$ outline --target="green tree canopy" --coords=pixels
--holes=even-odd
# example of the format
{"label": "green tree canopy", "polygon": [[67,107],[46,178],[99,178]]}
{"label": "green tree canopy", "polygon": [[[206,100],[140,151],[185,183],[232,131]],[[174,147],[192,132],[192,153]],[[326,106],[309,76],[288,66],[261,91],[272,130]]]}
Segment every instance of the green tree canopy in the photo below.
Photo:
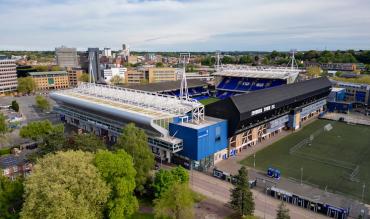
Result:
{"label": "green tree canopy", "polygon": [[148,145],[147,136],[143,130],[138,128],[132,122],[124,127],[122,135],[118,138],[118,142],[114,146],[115,149],[122,149],[124,150],[133,157],[134,166],[137,173],[136,177],[136,181],[137,191],[144,192],[144,186],[148,178],[150,170],[153,169],[155,163],[153,154],[150,149]]}
{"label": "green tree canopy", "polygon": [[133,163],[132,157],[123,150],[119,150],[113,153],[105,150],[101,150],[96,154],[94,162],[99,171],[106,182],[112,188],[107,206],[108,217],[113,219],[118,218],[127,218],[137,211],[138,207],[138,202],[136,198],[133,193],[135,188],[135,178],[136,172],[134,168]]}
{"label": "green tree canopy", "polygon": [[239,64],[249,64],[253,63],[253,59],[248,55],[244,55],[240,57],[239,60]]}
{"label": "green tree canopy", "polygon": [[162,67],[164,67],[164,64],[161,62],[157,62],[156,65],[157,68]]}
{"label": "green tree canopy", "polygon": [[49,102],[44,96],[38,95],[35,97],[36,105],[36,106],[42,110],[42,111],[46,111],[50,110],[51,107]]}
{"label": "green tree canopy", "polygon": [[19,112],[19,105],[16,100],[13,100],[11,103],[11,107],[15,112]]}
{"label": "green tree canopy", "polygon": [[6,133],[8,131],[8,127],[5,116],[1,113],[0,114],[0,134],[2,134],[2,135]]}
{"label": "green tree canopy", "polygon": [[194,204],[192,193],[187,184],[181,183],[175,183],[168,188],[159,198],[154,200],[154,210],[156,218],[166,218],[185,219],[183,218],[189,219],[194,218],[193,206]]}
{"label": "green tree canopy", "polygon": [[189,182],[189,175],[187,171],[181,166],[176,167],[176,168],[169,170],[160,169],[155,175],[154,181],[152,186],[154,190],[155,197],[159,197],[173,185],[173,184],[178,183],[185,183],[185,184]]}
{"label": "green tree canopy", "polygon": [[83,73],[83,75],[82,73],[78,79],[79,81],[84,82],[89,82],[89,74],[85,73]]}
{"label": "green tree canopy", "polygon": [[[21,128],[19,133],[22,138],[29,138],[34,140],[38,140],[42,139],[47,135],[55,128],[51,123],[49,120],[43,120],[39,121],[34,121],[29,123]],[[60,129],[60,127],[57,128]]]}
{"label": "green tree canopy", "polygon": [[32,77],[22,77],[17,79],[18,81],[18,92],[23,93],[29,93],[34,92],[36,88],[36,84]]}
{"label": "green tree canopy", "polygon": [[95,152],[100,149],[106,149],[106,144],[99,137],[92,133],[85,133],[83,134],[75,134],[71,136],[70,137],[65,145],[63,149],[66,150],[80,150],[90,152]]}
{"label": "green tree canopy", "polygon": [[236,182],[235,187],[231,190],[230,199],[230,204],[232,208],[233,209],[241,216],[249,215],[253,215],[255,205],[253,199],[253,195],[249,188],[248,175],[247,169],[243,166],[239,169],[237,177],[236,178]]}
{"label": "green tree canopy", "polygon": [[319,66],[310,66],[312,67],[308,67],[307,70],[307,75],[311,77],[316,77],[320,76],[322,70],[321,69]]}
{"label": "green tree canopy", "polygon": [[92,153],[77,151],[69,151],[65,152],[59,152],[56,154],[50,154],[40,159],[34,167],[33,172],[25,181],[25,201],[21,213],[21,218],[28,219],[51,218],[55,219],[74,218],[83,218],[94,219],[102,218],[103,214],[103,210],[110,194],[110,188],[101,177],[97,169],[93,164],[94,157]]}
{"label": "green tree canopy", "polygon": [[286,206],[284,202],[280,202],[282,203],[280,204],[277,210],[277,214],[276,218],[279,219],[290,219],[289,210]]}
{"label": "green tree canopy", "polygon": [[118,75],[114,75],[110,80],[110,82],[114,85],[124,84],[123,83],[123,78],[122,78]]}
{"label": "green tree canopy", "polygon": [[21,179],[11,180],[5,177],[0,174],[0,218],[7,219],[14,219],[19,218],[19,214],[22,206],[23,200],[23,185]]}

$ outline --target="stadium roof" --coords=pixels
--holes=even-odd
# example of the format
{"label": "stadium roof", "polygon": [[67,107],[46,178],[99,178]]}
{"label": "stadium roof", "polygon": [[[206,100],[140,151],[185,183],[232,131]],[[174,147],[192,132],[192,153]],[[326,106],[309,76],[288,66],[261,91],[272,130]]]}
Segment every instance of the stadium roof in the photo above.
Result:
{"label": "stadium roof", "polygon": [[210,104],[206,106],[206,115],[229,120],[229,136],[232,136],[242,125],[246,120],[252,121],[255,117],[259,121],[267,119],[267,114],[271,113],[276,110],[284,108],[289,105],[293,108],[305,104],[302,102],[310,101],[314,101],[316,97],[328,95],[330,91],[331,85],[330,81],[325,77],[314,79],[296,83],[283,85],[271,88],[256,91],[235,96]]}
{"label": "stadium roof", "polygon": [[322,77],[317,79],[307,80],[302,82],[279,86],[273,88],[261,90],[240,95],[230,97],[230,98],[241,113],[249,112],[258,108],[269,105],[288,100],[296,101],[300,99],[308,97],[307,95],[313,92],[326,87],[331,87],[331,82],[326,78]]}
{"label": "stadium roof", "polygon": [[197,101],[192,99],[182,99],[178,97],[124,88],[114,86],[102,85],[86,83],[82,83],[79,87],[71,89],[58,91],[51,94],[52,98],[63,102],[68,102],[73,105],[82,105],[82,107],[89,107],[104,111],[114,111],[121,114],[122,117],[124,113],[126,117],[132,116],[147,118],[152,120],[155,119],[159,119],[172,118],[178,116],[182,116],[198,107],[202,107],[204,106]]}
{"label": "stadium roof", "polygon": [[277,79],[282,79],[286,80],[290,78],[294,81],[298,75],[299,71],[298,69],[285,68],[273,67],[261,67],[241,66],[227,66],[218,71],[212,74],[215,76],[220,76],[241,77],[256,78]]}
{"label": "stadium roof", "polygon": [[[137,90],[152,92],[171,91],[180,89],[181,83],[180,79],[176,81],[169,81],[156,83],[144,84],[137,84],[125,85],[122,87],[124,87]],[[188,78],[187,83],[188,88],[192,88],[196,87],[205,86],[207,85],[207,83],[201,80],[197,79],[189,79]]]}

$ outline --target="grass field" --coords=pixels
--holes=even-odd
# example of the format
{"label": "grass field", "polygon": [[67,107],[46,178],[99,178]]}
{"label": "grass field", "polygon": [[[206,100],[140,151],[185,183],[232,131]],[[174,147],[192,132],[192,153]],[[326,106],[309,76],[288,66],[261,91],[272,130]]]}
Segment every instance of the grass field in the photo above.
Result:
{"label": "grass field", "polygon": [[206,105],[219,101],[220,99],[213,97],[212,97],[198,101],[204,105]]}
{"label": "grass field", "polygon": [[[308,125],[301,130],[285,137],[260,151],[256,155],[256,168],[266,172],[268,167],[278,168],[284,177],[289,177],[300,180],[301,174],[301,166],[303,169],[303,181],[317,185],[323,189],[327,186],[327,190],[346,194],[361,200],[363,183],[367,184],[364,197],[366,202],[370,204],[370,127],[358,125],[351,125],[343,123],[324,120],[318,120]],[[310,139],[310,135],[318,130],[322,130],[327,123],[332,123],[333,129],[329,131],[322,131],[311,141],[293,152],[290,149],[305,139]],[[253,155],[243,160],[241,163],[249,166],[253,166]]]}

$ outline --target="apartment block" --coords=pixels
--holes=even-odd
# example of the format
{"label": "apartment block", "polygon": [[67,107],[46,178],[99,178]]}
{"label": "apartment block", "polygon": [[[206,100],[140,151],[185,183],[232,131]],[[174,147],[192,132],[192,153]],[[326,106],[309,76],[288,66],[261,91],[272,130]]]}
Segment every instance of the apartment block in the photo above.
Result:
{"label": "apartment block", "polygon": [[34,80],[36,84],[38,90],[60,89],[61,89],[70,87],[69,86],[69,80],[68,73],[65,71],[51,71],[49,72],[33,72],[29,73],[30,75]]}

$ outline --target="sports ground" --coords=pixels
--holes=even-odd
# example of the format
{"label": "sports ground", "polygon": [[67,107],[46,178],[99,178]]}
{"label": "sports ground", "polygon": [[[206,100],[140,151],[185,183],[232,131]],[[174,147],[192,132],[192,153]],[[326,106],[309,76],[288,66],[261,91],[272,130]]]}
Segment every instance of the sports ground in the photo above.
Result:
{"label": "sports ground", "polygon": [[[285,137],[260,151],[256,153],[256,168],[265,171],[270,167],[276,168],[280,170],[283,177],[290,178],[300,181],[301,177],[301,168],[303,168],[303,182],[316,185],[322,189],[326,189],[331,192],[340,193],[353,197],[359,200],[362,198],[363,184],[365,183],[364,201],[370,203],[370,126],[354,125],[326,120],[318,120],[302,128],[303,129]],[[250,155],[240,163],[253,167],[254,158]],[[332,128],[325,125],[331,123]]]}
{"label": "sports ground", "polygon": [[213,97],[212,97],[198,101],[204,105],[206,105],[219,101],[220,99]]}

